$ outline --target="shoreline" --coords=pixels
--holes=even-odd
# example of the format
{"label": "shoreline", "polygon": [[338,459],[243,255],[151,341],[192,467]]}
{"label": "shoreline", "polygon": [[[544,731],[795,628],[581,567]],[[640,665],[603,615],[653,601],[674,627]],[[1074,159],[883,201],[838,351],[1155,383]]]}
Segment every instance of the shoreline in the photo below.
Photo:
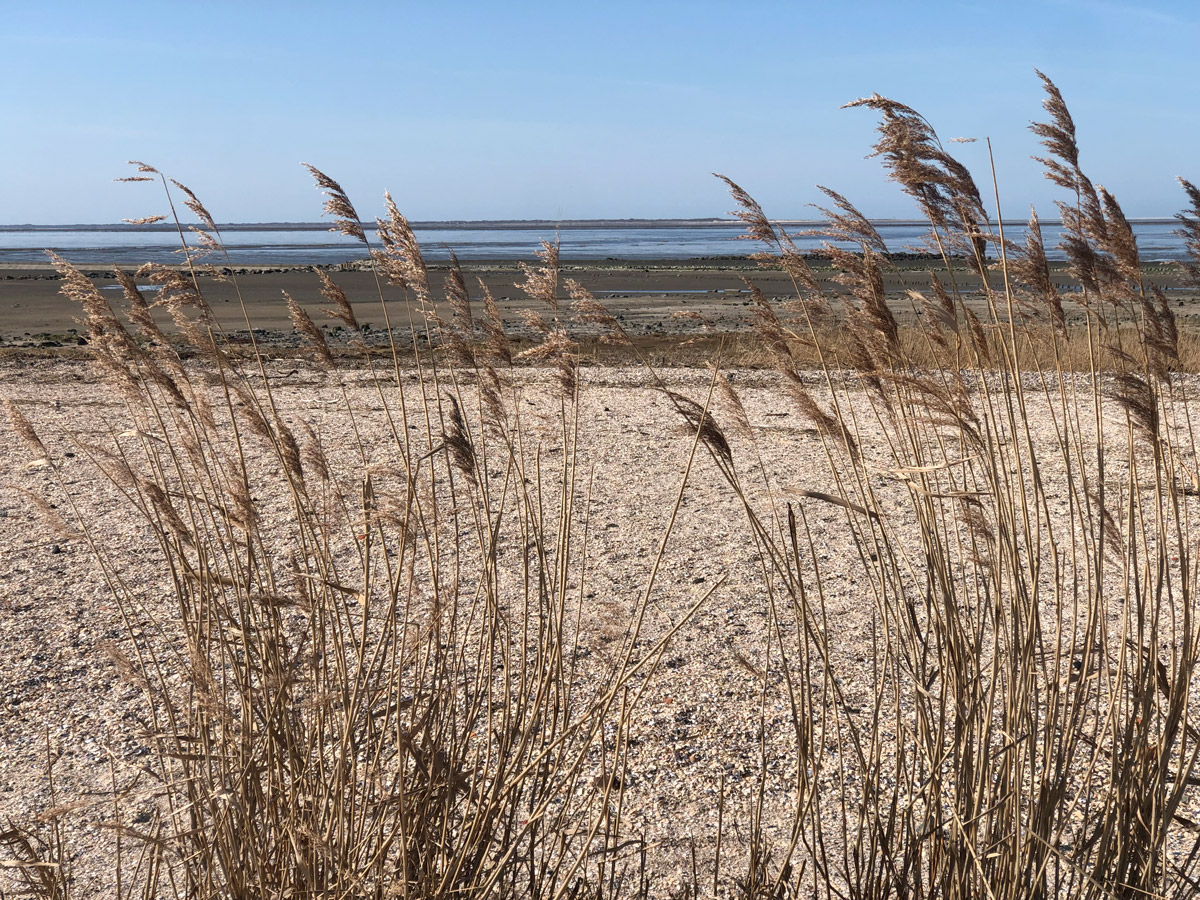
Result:
{"label": "shoreline", "polygon": [[[559,277],[575,279],[611,311],[632,336],[650,339],[689,338],[707,334],[746,335],[750,322],[748,279],[773,303],[796,299],[796,291],[784,272],[763,268],[745,257],[712,257],[687,260],[640,260],[562,261]],[[333,337],[338,330],[319,310],[326,304],[313,266],[247,265],[224,268],[225,280],[202,274],[198,280],[221,329],[232,335],[248,333],[246,315],[255,331],[286,345],[294,334],[284,296],[289,294]],[[78,304],[59,293],[60,275],[48,264],[1,264],[0,269],[0,347],[9,352],[25,350],[53,351],[81,346]],[[518,336],[524,333],[524,313],[537,306],[517,286],[523,279],[520,260],[462,262],[461,269],[474,302],[482,296],[481,284],[494,295],[505,324]],[[319,267],[345,291],[360,321],[383,334],[380,295],[374,274],[365,262]],[[928,273],[946,271],[940,258],[897,255],[883,286],[902,323],[915,321],[907,289],[926,285]],[[1200,293],[1184,284],[1180,267],[1171,263],[1146,263],[1142,272],[1168,294],[1182,330],[1200,330]],[[123,300],[112,268],[89,266],[80,268],[120,310]],[[393,321],[406,321],[411,306],[400,289],[384,285],[383,296]],[[448,265],[441,261],[428,264],[431,291],[440,314]],[[835,273],[824,257],[808,257],[819,281],[836,294]],[[983,303],[977,279],[958,271],[955,276],[969,303]],[[1064,262],[1052,263],[1052,280],[1063,285],[1071,282]],[[170,320],[163,314],[161,324],[170,332]]]}

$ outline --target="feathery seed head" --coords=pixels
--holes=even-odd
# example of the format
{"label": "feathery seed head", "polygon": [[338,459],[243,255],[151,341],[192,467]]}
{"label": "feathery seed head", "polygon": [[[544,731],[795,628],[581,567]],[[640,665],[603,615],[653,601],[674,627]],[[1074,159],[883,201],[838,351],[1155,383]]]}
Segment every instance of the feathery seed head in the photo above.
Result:
{"label": "feathery seed head", "polygon": [[479,283],[483,295],[484,311],[481,321],[484,334],[484,342],[483,349],[488,360],[492,363],[506,365],[510,364],[512,360],[510,342],[504,327],[501,315],[495,299],[487,285],[480,278]]}
{"label": "feathery seed head", "polygon": [[239,410],[242,414],[249,431],[268,444],[273,444],[276,439],[264,415],[261,403],[251,390],[239,380],[231,380],[228,385],[241,403]]}
{"label": "feathery seed head", "polygon": [[193,191],[183,184],[171,177],[170,182],[185,195],[185,205],[204,225],[208,229],[215,232],[219,230],[213,218],[206,208]]}
{"label": "feathery seed head", "polygon": [[427,268],[418,242],[407,219],[401,214],[389,192],[385,192],[385,205],[388,215],[388,219],[377,219],[377,230],[383,249],[371,253],[383,274],[389,281],[405,290],[412,291],[420,303],[428,302],[430,295]]}
{"label": "feathery seed head", "polygon": [[789,373],[794,370],[794,359],[782,323],[766,298],[756,284],[743,278],[749,292],[753,306],[752,315],[753,328],[765,345],[772,357],[776,368]]}
{"label": "feathery seed head", "polygon": [[1118,272],[1129,282],[1139,282],[1141,278],[1140,258],[1136,240],[1131,226],[1114,196],[1102,186],[1096,186],[1104,209],[1105,231],[1105,248],[1115,261]]}
{"label": "feathery seed head", "polygon": [[460,321],[460,325],[467,334],[472,334],[474,329],[473,312],[471,308],[469,294],[458,258],[454,252],[450,250],[450,265],[444,285],[446,299],[454,314]]}
{"label": "feathery seed head", "polygon": [[1060,293],[1051,278],[1038,216],[1035,210],[1031,210],[1024,249],[1010,257],[1010,266],[1015,278],[1028,286],[1034,297],[1046,311],[1056,332],[1065,338],[1067,337],[1065,314]]}
{"label": "feathery seed head", "polygon": [[748,436],[752,433],[748,415],[738,393],[729,379],[724,372],[716,372],[716,385],[717,395],[722,402],[722,406],[727,410],[737,430],[744,436]]}
{"label": "feathery seed head", "polygon": [[156,305],[162,305],[168,310],[176,327],[191,345],[212,361],[225,355],[214,342],[210,333],[214,320],[211,308],[192,280],[179,269],[155,263],[145,263],[137,272],[138,278],[145,278],[159,287]]}
{"label": "feathery seed head", "polygon": [[119,267],[114,267],[114,272],[122,288],[128,307],[127,314],[143,336],[165,347],[170,342],[154,320],[151,312],[152,306],[145,299],[134,279],[127,271]]}
{"label": "feathery seed head", "polygon": [[1189,258],[1184,264],[1185,270],[1193,286],[1200,286],[1200,189],[1187,179],[1179,178],[1178,181],[1189,199],[1189,208],[1175,215],[1180,227],[1172,233],[1183,239]]}
{"label": "feathery seed head", "polygon": [[887,244],[872,223],[844,196],[824,186],[817,187],[821,191],[833,201],[837,211],[832,210],[813,204],[829,221],[824,228],[811,230],[807,233],[829,237],[833,240],[851,242],[870,247],[881,254],[888,254]]}
{"label": "feathery seed head", "polygon": [[555,363],[560,387],[560,394],[566,399],[573,399],[576,391],[578,358],[576,353],[578,346],[560,326],[547,331],[542,343],[517,355],[516,359],[529,359]]}
{"label": "feathery seed head", "polygon": [[321,282],[321,294],[334,305],[334,309],[323,309],[322,311],[326,316],[340,320],[350,329],[354,331],[360,331],[360,327],[347,296],[343,290],[322,270],[314,267],[314,271]]}
{"label": "feathery seed head", "polygon": [[711,452],[722,460],[727,466],[733,464],[732,451],[724,434],[711,415],[704,407],[687,397],[674,391],[666,390],[666,394],[685,421],[692,434],[698,434],[700,439]]}
{"label": "feathery seed head", "polygon": [[331,479],[329,462],[319,438],[314,429],[306,422],[302,422],[302,427],[307,438],[301,452],[301,459],[322,481],[327,482]]}
{"label": "feathery seed head", "polygon": [[1070,177],[1070,170],[1078,170],[1079,152],[1076,137],[1075,125],[1059,89],[1046,75],[1035,68],[1035,72],[1048,96],[1043,101],[1043,107],[1051,115],[1052,123],[1032,123],[1029,129],[1042,138],[1042,142],[1052,156],[1058,157],[1068,169],[1056,168],[1046,175],[1057,182],[1057,175],[1067,175],[1064,187],[1074,187],[1074,179]]}
{"label": "feathery seed head", "polygon": [[1151,285],[1149,297],[1141,293],[1136,294],[1141,314],[1141,333],[1147,371],[1161,382],[1169,382],[1172,373],[1180,368],[1179,339],[1176,320],[1165,293],[1156,285]]}
{"label": "feathery seed head", "polygon": [[961,235],[976,235],[986,218],[979,190],[968,170],[945,150],[928,120],[907,105],[874,94],[845,104],[844,108],[866,107],[881,113],[881,121],[877,128],[879,136],[871,155],[882,157],[892,179],[917,201],[935,228],[949,228]]}
{"label": "feathery seed head", "polygon": [[288,473],[298,482],[302,484],[304,479],[301,450],[292,431],[276,414],[274,418],[275,432],[278,437],[280,457]]}
{"label": "feathery seed head", "polygon": [[57,538],[68,541],[81,539],[82,537],[77,530],[71,528],[63,518],[56,507],[40,493],[19,486],[15,489],[30,500],[45,524]]}
{"label": "feathery seed head", "polygon": [[331,231],[354,238],[367,245],[367,239],[357,212],[340,184],[315,167],[307,163],[301,163],[313,177],[319,189],[326,193],[326,198],[323,208],[324,214],[332,216],[335,220]]}
{"label": "feathery seed head", "polygon": [[446,339],[454,365],[464,369],[471,369],[475,368],[474,337],[474,322],[465,281],[456,255],[451,251],[450,258],[450,268],[445,278],[444,289],[447,302],[453,313],[453,321],[445,322],[432,309],[429,314],[431,319]]}
{"label": "feathery seed head", "polygon": [[[213,235],[202,229],[193,226],[189,226],[188,231],[193,236],[195,243],[203,254],[218,253],[224,253],[224,247]],[[195,252],[193,249],[193,256]]]}
{"label": "feathery seed head", "polygon": [[1118,404],[1126,411],[1135,426],[1151,443],[1156,442],[1159,436],[1160,415],[1157,395],[1149,382],[1140,376],[1132,373],[1119,373],[1113,377],[1117,386],[1113,395]]}
{"label": "feathery seed head", "polygon": [[452,395],[446,394],[451,406],[448,414],[449,426],[443,435],[443,440],[455,466],[468,476],[473,475],[475,471],[475,454],[472,442],[464,421],[457,399]]}
{"label": "feathery seed head", "polygon": [[747,239],[761,241],[777,252],[781,249],[780,237],[774,226],[767,218],[762,208],[744,189],[727,177],[718,173],[712,174],[725,183],[739,208],[730,213],[742,222],[748,232],[743,237]]}
{"label": "feathery seed head", "polygon": [[129,369],[131,363],[145,359],[146,354],[133,339],[123,323],[117,318],[108,300],[96,287],[91,280],[65,259],[51,251],[46,252],[61,277],[60,292],[81,305],[83,311],[82,324],[88,329],[92,359],[101,369],[114,376],[124,391],[136,393],[135,379]]}
{"label": "feathery seed head", "polygon": [[543,303],[551,310],[557,313],[559,306],[557,293],[559,273],[559,242],[542,241],[540,249],[534,253],[543,263],[539,266],[531,266],[522,262],[520,267],[526,281],[516,286],[532,299]]}
{"label": "feathery seed head", "polygon": [[27,418],[13,401],[6,397],[1,400],[12,428],[17,435],[36,456],[41,459],[48,459],[50,454],[34,428]]}
{"label": "feathery seed head", "polygon": [[585,288],[573,279],[567,279],[564,284],[572,301],[572,309],[575,320],[581,323],[599,325],[605,328],[604,341],[632,345],[629,337],[617,319]]}
{"label": "feathery seed head", "polygon": [[315,324],[306,311],[300,307],[287,291],[282,291],[284,296],[294,328],[308,340],[314,351],[321,367],[328,369],[333,367],[334,361],[323,333]]}

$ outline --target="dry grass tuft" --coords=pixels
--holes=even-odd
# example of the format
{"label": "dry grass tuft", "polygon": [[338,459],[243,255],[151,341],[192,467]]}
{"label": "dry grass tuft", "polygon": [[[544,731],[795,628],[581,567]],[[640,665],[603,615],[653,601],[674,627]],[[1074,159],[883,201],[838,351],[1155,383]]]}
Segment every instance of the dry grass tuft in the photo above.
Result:
{"label": "dry grass tuft", "polygon": [[[916,317],[904,325],[883,296],[888,248],[845,196],[826,190],[831,287],[825,287],[753,197],[725,178],[749,235],[770,247],[757,261],[789,273],[799,300],[781,308],[751,285],[755,337],[699,336],[688,354],[711,353],[712,377],[703,403],[667,387],[639,343],[579,283],[565,282],[571,308],[561,306],[558,245],[523,270],[536,345],[516,354],[486,288],[478,305],[456,267],[447,282],[448,322],[434,312],[422,250],[391,197],[373,257],[386,321],[386,281],[416,299],[407,329],[416,378],[405,380],[390,320],[391,372],[362,348],[374,409],[346,404],[347,434],[325,434],[274,395],[261,355],[231,354],[189,269],[144,268],[201,364],[171,354],[131,279],[119,272],[136,337],[84,276],[60,260],[66,292],[80,302],[98,363],[125,399],[133,426],[106,445],[79,443],[153,534],[178,613],[170,628],[126,633],[119,658],[145,701],[160,811],[137,836],[144,854],[116,895],[195,897],[593,897],[886,898],[1195,897],[1200,879],[1200,837],[1186,811],[1197,804],[1200,728],[1192,702],[1200,672],[1197,438],[1192,414],[1197,347],[1143,271],[1134,235],[1116,199],[1081,171],[1074,124],[1057,88],[1042,75],[1050,122],[1032,126],[1047,148],[1047,177],[1070,194],[1060,207],[1074,291],[1051,279],[1036,210],[1024,248],[1004,242],[974,180],[915,109],[877,95],[851,103],[880,115],[876,154],[922,211],[947,275],[907,286]],[[690,484],[702,476],[740,508],[768,623],[762,651],[727,653],[753,679],[761,748],[745,821],[725,818],[734,798],[722,777],[715,848],[692,848],[690,868],[671,889],[653,881],[655,837],[632,828],[624,814],[639,706],[682,620],[649,639],[646,621]],[[633,603],[602,597],[585,613],[589,479],[581,461],[578,363],[598,330],[638,360],[686,428],[689,452],[667,522]],[[825,464],[815,487],[797,487],[721,369],[732,358],[776,369],[761,379],[805,422]],[[22,892],[58,898],[70,889],[60,832],[30,826],[0,832]],[[829,575],[848,563],[866,622],[860,658],[846,658]],[[145,597],[108,563],[98,522],[80,522],[127,621],[147,621]],[[310,166],[338,231],[367,244],[353,206],[337,182]],[[520,359],[547,364],[559,382],[555,397],[534,405],[511,368]],[[310,316],[288,297],[289,310],[337,388],[343,375]],[[49,451],[20,409],[5,400],[11,430],[62,479]],[[1200,270],[1200,193],[1188,181],[1181,230]],[[349,297],[321,274],[329,315],[357,329]],[[219,251],[219,231],[191,191],[163,178],[168,200],[179,190]],[[785,710],[786,735],[766,734],[767,708]],[[268,524],[256,507],[267,501],[287,511]],[[602,646],[593,661],[582,637],[591,628]],[[958,276],[967,272],[982,286],[968,299]],[[385,438],[363,439],[368,414]],[[847,559],[829,560],[833,535]]]}

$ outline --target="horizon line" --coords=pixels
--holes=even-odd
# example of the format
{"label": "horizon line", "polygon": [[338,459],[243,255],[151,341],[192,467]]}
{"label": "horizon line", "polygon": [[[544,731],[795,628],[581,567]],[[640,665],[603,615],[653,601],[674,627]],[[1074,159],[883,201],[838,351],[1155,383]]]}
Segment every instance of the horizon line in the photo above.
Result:
{"label": "horizon line", "polygon": [[[433,230],[545,228],[549,227],[569,229],[637,227],[708,226],[728,226],[741,224],[738,218],[706,217],[689,218],[664,217],[658,218],[532,219],[468,219],[412,220],[408,223],[413,229]],[[47,224],[29,223],[0,224],[1,231],[60,231],[105,229],[122,231],[175,232],[178,226],[171,221],[140,225],[120,221],[105,222]],[[216,223],[219,230],[339,230],[326,221],[273,221]],[[770,223],[785,227],[819,227],[829,224],[827,219],[771,218]],[[924,219],[879,217],[867,220],[876,225],[922,226],[930,224]],[[1179,215],[1162,216],[1128,217],[1130,224],[1170,224],[1179,221]],[[1016,218],[987,223],[1019,227],[1028,225],[1028,220]],[[357,223],[365,229],[375,229],[375,220],[364,220]],[[1041,219],[1041,225],[1062,225],[1062,219]]]}

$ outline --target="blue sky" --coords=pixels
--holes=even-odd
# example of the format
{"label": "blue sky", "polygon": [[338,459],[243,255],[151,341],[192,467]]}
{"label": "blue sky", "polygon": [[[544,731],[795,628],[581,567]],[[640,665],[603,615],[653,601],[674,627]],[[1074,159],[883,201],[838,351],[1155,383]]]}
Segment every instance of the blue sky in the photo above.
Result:
{"label": "blue sky", "polygon": [[[1086,171],[1116,194],[1130,216],[1170,215],[1183,206],[1175,175],[1200,181],[1200,93],[1195,88],[1200,5],[1192,1],[1043,0],[1039,2],[653,2],[375,2],[37,3],[0,0],[0,110],[7,135],[0,143],[0,224],[105,222],[162,212],[162,197],[144,185],[113,184],[129,159],[145,159],[196,190],[219,221],[313,221],[321,203],[299,161],[311,162],[341,181],[364,216],[378,214],[385,188],[411,219],[698,217],[725,214],[731,204],[711,172],[719,171],[742,183],[774,217],[810,217],[818,183],[836,188],[873,217],[911,217],[914,208],[866,155],[873,138],[873,113],[838,107],[873,90],[910,104],[928,116],[942,137],[992,137],[1005,216],[1026,216],[1031,202],[1048,218],[1058,195],[1029,157],[1039,149],[1026,125],[1042,116],[1035,66],[1059,83],[1077,123]],[[988,175],[982,143],[957,147],[980,181]]]}

